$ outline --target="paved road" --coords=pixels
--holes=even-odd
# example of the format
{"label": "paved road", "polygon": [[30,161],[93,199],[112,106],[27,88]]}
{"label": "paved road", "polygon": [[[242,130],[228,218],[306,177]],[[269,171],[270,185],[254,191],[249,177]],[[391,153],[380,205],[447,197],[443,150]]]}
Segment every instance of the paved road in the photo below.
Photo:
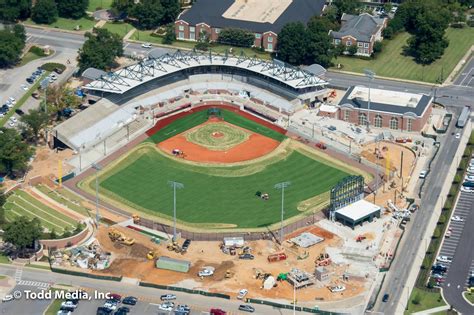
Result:
{"label": "paved road", "polygon": [[416,244],[427,247],[429,244],[420,244],[431,216],[436,214],[432,211],[441,191],[443,183],[448,174],[448,171],[451,163],[446,161],[452,161],[461,140],[453,138],[450,134],[455,131],[455,124],[451,123],[447,133],[442,140],[440,150],[431,167],[432,172],[428,173],[424,187],[420,204],[420,209],[413,215],[411,220],[408,225],[399,247],[397,254],[385,279],[381,292],[382,295],[386,293],[390,295],[390,299],[387,303],[383,303],[379,298],[373,310],[387,314],[395,314],[395,310],[397,305],[402,298],[407,300],[407,290],[405,286],[419,246],[413,246]]}
{"label": "paved road", "polygon": [[[20,285],[24,281],[32,281],[36,284],[29,287],[35,288],[43,286],[42,283],[51,284],[58,284],[78,286],[85,289],[90,293],[92,288],[99,292],[117,293],[123,296],[135,296],[147,303],[160,303],[159,296],[170,292],[157,289],[142,287],[126,283],[92,279],[55,273],[49,271],[31,268],[24,268],[21,275],[21,280]],[[238,312],[238,307],[241,303],[237,300],[227,300],[177,292],[171,292],[177,296],[178,303],[186,304],[191,306],[195,309],[203,310],[207,310],[212,307],[221,308],[233,314],[246,314]],[[36,307],[40,308],[44,308],[43,304],[29,303],[24,306],[20,303],[11,302],[11,303],[0,304],[0,313],[5,314],[42,314],[42,312],[36,312]],[[267,314],[271,315],[288,314],[292,314],[292,310],[284,310],[263,305],[254,305],[257,314]],[[1,273],[14,278],[17,271],[17,267],[12,265],[0,265]],[[93,305],[85,308],[89,310],[97,307],[101,302],[95,301]],[[151,314],[156,314],[156,309],[150,306]],[[8,308],[9,312],[1,313],[4,307]],[[91,312],[79,313],[78,314],[90,315]],[[22,307],[28,307],[29,311],[26,310]],[[80,302],[86,304],[90,302]],[[296,312],[302,314],[302,312]]]}
{"label": "paved road", "polygon": [[458,76],[454,83],[456,85],[469,87],[474,88],[474,58],[470,58],[470,59],[464,66],[461,72]]}
{"label": "paved road", "polygon": [[458,311],[463,314],[474,314],[474,307],[465,301],[461,293],[466,290],[467,281],[471,270],[473,270],[474,254],[474,248],[472,245],[474,242],[474,212],[474,194],[465,192],[461,192],[453,215],[460,216],[466,220],[463,222],[451,222],[450,226],[452,230],[452,234],[450,238],[445,238],[440,251],[440,255],[452,257],[453,261],[447,264],[448,270],[445,281],[442,286],[445,300]]}

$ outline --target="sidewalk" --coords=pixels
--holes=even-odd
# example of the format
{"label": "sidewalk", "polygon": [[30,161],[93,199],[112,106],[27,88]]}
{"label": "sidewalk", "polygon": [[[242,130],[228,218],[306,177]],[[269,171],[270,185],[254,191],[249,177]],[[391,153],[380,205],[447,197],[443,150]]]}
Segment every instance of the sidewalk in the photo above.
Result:
{"label": "sidewalk", "polygon": [[426,310],[418,312],[412,313],[412,315],[419,315],[432,314],[451,309],[449,305],[444,305],[446,306],[442,306]]}

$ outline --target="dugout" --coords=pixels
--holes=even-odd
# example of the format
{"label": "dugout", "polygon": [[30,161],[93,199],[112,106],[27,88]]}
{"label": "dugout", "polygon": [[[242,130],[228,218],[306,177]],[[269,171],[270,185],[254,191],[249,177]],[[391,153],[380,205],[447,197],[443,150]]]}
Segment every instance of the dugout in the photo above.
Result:
{"label": "dugout", "polygon": [[344,207],[340,209],[335,211],[335,219],[339,221],[345,225],[352,227],[353,230],[356,225],[362,225],[363,222],[367,221],[372,222],[375,217],[380,218],[381,212],[381,207],[374,204],[363,199],[361,199]]}

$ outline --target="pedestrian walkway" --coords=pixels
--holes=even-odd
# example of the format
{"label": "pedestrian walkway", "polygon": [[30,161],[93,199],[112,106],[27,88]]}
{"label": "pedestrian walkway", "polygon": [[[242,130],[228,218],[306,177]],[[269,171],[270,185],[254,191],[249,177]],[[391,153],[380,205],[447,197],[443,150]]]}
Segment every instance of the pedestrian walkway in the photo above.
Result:
{"label": "pedestrian walkway", "polygon": [[420,315],[433,314],[437,313],[442,312],[449,309],[450,307],[449,305],[445,305],[443,306],[442,306],[426,310],[418,312],[412,313],[412,315]]}
{"label": "pedestrian walkway", "polygon": [[37,281],[19,280],[21,281],[17,281],[17,285],[29,286],[33,287],[37,287],[38,289],[49,288],[50,286],[50,284],[48,283]]}
{"label": "pedestrian walkway", "polygon": [[23,270],[24,269],[18,268],[17,267],[15,274],[15,280],[17,283],[21,281]]}

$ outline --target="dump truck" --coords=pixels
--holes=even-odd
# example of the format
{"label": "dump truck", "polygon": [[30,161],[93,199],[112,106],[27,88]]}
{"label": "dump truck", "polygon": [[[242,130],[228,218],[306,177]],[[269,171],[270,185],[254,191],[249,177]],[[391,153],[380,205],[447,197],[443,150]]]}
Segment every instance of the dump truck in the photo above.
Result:
{"label": "dump truck", "polygon": [[115,229],[111,229],[108,233],[109,237],[110,238],[112,242],[118,242],[121,244],[129,246],[133,245],[135,243],[135,239],[127,237],[121,232]]}

